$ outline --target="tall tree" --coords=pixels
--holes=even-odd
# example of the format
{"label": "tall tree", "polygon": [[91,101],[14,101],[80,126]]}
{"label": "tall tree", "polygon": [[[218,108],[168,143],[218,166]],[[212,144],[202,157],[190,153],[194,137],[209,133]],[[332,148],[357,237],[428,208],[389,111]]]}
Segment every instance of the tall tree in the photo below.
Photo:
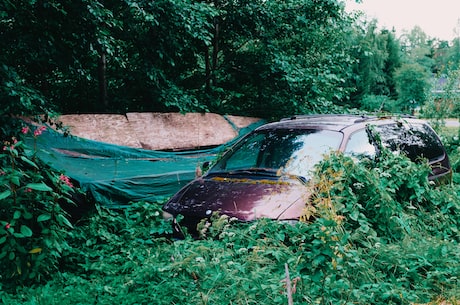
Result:
{"label": "tall tree", "polygon": [[446,73],[449,65],[449,58],[448,54],[450,54],[450,49],[449,42],[447,41],[439,41],[435,47],[433,51],[433,61],[434,59],[433,73],[437,75],[442,75]]}
{"label": "tall tree", "polygon": [[406,112],[411,112],[417,107],[421,106],[426,101],[430,89],[430,85],[429,81],[431,76],[430,72],[425,67],[418,63],[405,63],[397,70],[395,74],[400,105],[400,109]]}
{"label": "tall tree", "polygon": [[400,41],[402,48],[403,52],[407,55],[407,59],[411,62],[417,63],[424,67],[430,71],[434,68],[433,51],[434,40],[428,37],[426,33],[418,26],[416,26],[410,31],[401,36]]}
{"label": "tall tree", "polygon": [[401,66],[402,56],[400,49],[401,48],[399,42],[396,38],[394,31],[383,30],[381,34],[384,38],[386,42],[385,44],[388,55],[384,65],[383,72],[385,76],[385,80],[386,88],[383,93],[393,100],[397,100],[397,95],[398,95],[396,86],[395,75],[396,70]]}
{"label": "tall tree", "polygon": [[446,53],[447,57],[448,66],[450,70],[460,70],[460,33],[459,36],[455,38],[452,42],[452,46],[449,49],[447,55]]}
{"label": "tall tree", "polygon": [[397,95],[394,73],[401,63],[401,54],[399,44],[395,37],[394,32],[384,29],[378,31],[377,24],[377,20],[366,21],[355,25],[355,31],[353,36],[354,44],[353,53],[357,60],[353,70],[353,82],[356,89],[351,96],[351,106],[368,110],[377,110],[381,107],[367,107],[369,102],[382,104],[382,100],[391,99],[395,99]]}
{"label": "tall tree", "polygon": [[351,22],[345,14],[342,5],[335,1],[297,0],[283,1],[247,1],[235,1],[215,2],[223,13],[219,16],[220,24],[220,36],[218,69],[213,71],[218,76],[218,83],[214,83],[213,92],[210,96],[210,101],[219,101],[218,106],[230,112],[244,112],[263,117],[280,115],[294,112],[325,111],[332,108],[334,103],[346,97],[349,90],[345,85],[345,81],[349,76],[352,61],[348,52],[350,46],[346,35],[351,29]]}
{"label": "tall tree", "polygon": [[[0,62],[8,66],[9,70],[13,71],[22,79],[22,83],[30,89],[36,90],[47,102],[48,106],[56,105],[60,109],[90,109],[94,104],[99,111],[103,110],[103,105],[99,105],[92,97],[98,97],[97,77],[98,73],[98,62],[103,52],[114,48],[110,40],[110,29],[117,26],[117,22],[113,17],[110,11],[106,10],[99,2],[93,0],[81,1],[33,1],[22,0],[14,2],[6,0],[0,4],[5,22],[0,25],[0,29],[3,42],[0,54]],[[10,96],[15,91],[6,89],[4,94]]]}

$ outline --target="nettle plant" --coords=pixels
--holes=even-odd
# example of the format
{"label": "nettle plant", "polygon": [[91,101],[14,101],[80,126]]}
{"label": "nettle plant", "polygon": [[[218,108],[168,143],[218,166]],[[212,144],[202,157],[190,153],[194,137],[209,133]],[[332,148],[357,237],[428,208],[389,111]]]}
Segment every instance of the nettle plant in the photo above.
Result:
{"label": "nettle plant", "polygon": [[66,240],[72,226],[60,204],[66,202],[71,202],[72,193],[76,191],[69,178],[61,173],[53,171],[37,158],[35,148],[30,148],[20,139],[27,136],[33,138],[34,142],[46,130],[46,126],[34,127],[24,126],[18,136],[4,141],[0,152],[0,282],[21,282],[39,280],[53,272],[57,269],[59,259],[65,249],[69,247]]}

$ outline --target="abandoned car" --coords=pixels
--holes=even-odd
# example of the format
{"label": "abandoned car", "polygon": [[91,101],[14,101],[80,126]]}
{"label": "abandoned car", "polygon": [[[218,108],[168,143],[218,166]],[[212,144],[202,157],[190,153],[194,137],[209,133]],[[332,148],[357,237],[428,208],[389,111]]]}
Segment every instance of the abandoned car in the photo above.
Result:
{"label": "abandoned car", "polygon": [[451,180],[452,173],[448,157],[440,139],[427,122],[411,117],[387,117],[344,115],[304,115],[283,119],[278,122],[265,124],[248,134],[222,155],[204,175],[192,181],[173,196],[163,207],[166,217],[184,216],[180,223],[173,221],[174,230],[179,235],[184,225],[191,233],[196,232],[196,226],[203,218],[208,218],[215,212],[237,218],[242,221],[249,221],[259,218],[268,218],[278,220],[298,220],[311,192],[307,185],[313,168],[324,156],[332,151],[339,151],[349,156],[374,158],[379,155],[379,146],[404,153],[413,161],[428,160],[432,170],[428,179],[441,182]]}

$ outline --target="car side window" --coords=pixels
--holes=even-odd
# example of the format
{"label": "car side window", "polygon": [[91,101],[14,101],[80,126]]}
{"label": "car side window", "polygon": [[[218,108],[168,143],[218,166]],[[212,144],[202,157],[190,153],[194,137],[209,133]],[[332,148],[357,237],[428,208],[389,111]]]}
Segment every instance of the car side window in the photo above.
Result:
{"label": "car side window", "polygon": [[367,131],[364,129],[355,132],[350,136],[343,154],[359,158],[365,157],[373,159],[376,154],[376,149],[374,145],[370,143]]}

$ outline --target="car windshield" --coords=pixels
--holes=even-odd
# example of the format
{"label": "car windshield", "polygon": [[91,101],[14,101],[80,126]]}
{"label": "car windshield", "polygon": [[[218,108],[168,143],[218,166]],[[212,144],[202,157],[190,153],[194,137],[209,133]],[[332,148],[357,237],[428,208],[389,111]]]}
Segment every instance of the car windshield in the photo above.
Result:
{"label": "car windshield", "polygon": [[253,173],[273,174],[278,176],[291,175],[308,179],[315,164],[322,160],[324,155],[339,148],[343,135],[339,132],[326,130],[304,129],[275,129],[273,130],[262,130],[252,133],[237,144],[226,153],[212,168],[209,173],[249,171]]}

